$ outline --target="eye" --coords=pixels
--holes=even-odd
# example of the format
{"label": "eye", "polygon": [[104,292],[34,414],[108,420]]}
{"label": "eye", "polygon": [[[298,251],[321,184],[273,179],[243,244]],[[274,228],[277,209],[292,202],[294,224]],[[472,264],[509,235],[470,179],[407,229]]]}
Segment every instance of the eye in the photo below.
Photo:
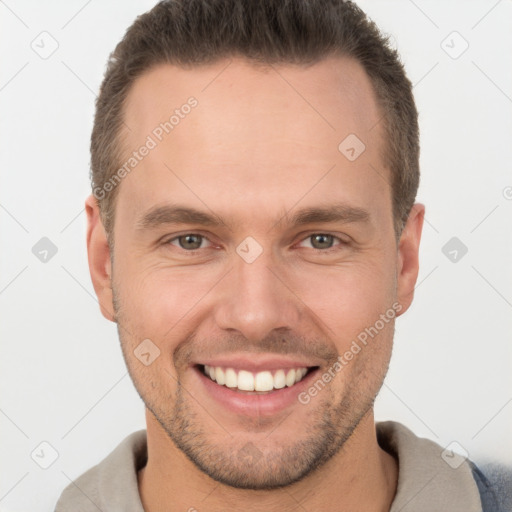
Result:
{"label": "eye", "polygon": [[329,252],[330,249],[335,250],[333,246],[335,240],[337,240],[341,243],[337,245],[343,245],[347,243],[340,238],[330,234],[320,233],[316,233],[309,236],[301,242],[301,244],[310,240],[312,248],[316,250],[325,252]]}
{"label": "eye", "polygon": [[185,250],[190,251],[196,250],[201,248],[202,242],[208,239],[202,235],[192,233],[188,233],[171,239],[165,243],[176,246],[176,241],[180,248]]}

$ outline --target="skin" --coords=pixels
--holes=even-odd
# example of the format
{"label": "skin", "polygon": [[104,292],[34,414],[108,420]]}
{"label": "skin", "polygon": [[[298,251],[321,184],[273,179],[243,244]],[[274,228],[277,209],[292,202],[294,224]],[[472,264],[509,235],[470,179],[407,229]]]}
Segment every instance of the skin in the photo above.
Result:
{"label": "skin", "polygon": [[[396,302],[402,315],[410,306],[418,273],[418,253],[425,207],[415,203],[398,243],[393,228],[389,169],[384,168],[381,116],[370,82],[362,67],[354,60],[332,57],[308,67],[282,65],[264,69],[237,58],[186,70],[165,64],[148,71],[134,83],[126,102],[125,121],[131,131],[122,134],[127,155],[144,143],[148,134],[193,95],[199,103],[121,182],[116,207],[113,252],[109,247],[94,197],[86,199],[88,222],[87,242],[91,277],[105,318],[117,322],[123,353],[132,379],[147,408],[148,464],[138,473],[140,497],[146,511],[225,510],[333,510],[388,511],[397,488],[398,461],[378,446],[372,405],[386,375],[392,348],[394,320],[390,321],[307,405],[296,403],[274,415],[247,417],[223,409],[203,390],[191,365],[201,357],[244,353],[287,354],[304,358],[325,372],[363,330],[372,325]],[[150,229],[137,229],[137,222],[151,207],[171,201],[217,215],[225,222],[220,226],[163,224]],[[317,222],[294,228],[287,222],[298,209],[341,203],[367,210],[368,222]],[[366,150],[352,163],[337,149],[341,141],[351,132],[364,142]],[[151,339],[161,354],[147,367],[132,353],[143,339]],[[249,235],[264,249],[261,255],[249,265],[235,249]],[[239,453],[249,442],[258,449],[259,460],[250,467]],[[200,248],[192,255],[178,235],[199,234]],[[313,234],[334,235],[320,246]]]}

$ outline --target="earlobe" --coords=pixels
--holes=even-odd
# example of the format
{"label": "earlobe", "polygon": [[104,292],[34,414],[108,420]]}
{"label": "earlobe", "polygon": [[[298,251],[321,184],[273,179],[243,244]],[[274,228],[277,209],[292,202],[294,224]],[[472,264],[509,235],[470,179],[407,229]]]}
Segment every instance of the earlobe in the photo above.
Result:
{"label": "earlobe", "polygon": [[115,322],[113,307],[113,302],[111,276],[111,256],[106,234],[99,213],[99,207],[96,199],[92,194],[85,200],[85,208],[87,216],[87,241],[88,261],[91,278],[95,292],[97,296],[101,312],[106,319]]}
{"label": "earlobe", "polygon": [[414,296],[414,291],[419,271],[419,250],[425,211],[425,205],[416,202],[412,207],[406,224],[401,235],[398,248],[397,273],[397,292],[398,300],[402,306],[401,315],[410,307]]}

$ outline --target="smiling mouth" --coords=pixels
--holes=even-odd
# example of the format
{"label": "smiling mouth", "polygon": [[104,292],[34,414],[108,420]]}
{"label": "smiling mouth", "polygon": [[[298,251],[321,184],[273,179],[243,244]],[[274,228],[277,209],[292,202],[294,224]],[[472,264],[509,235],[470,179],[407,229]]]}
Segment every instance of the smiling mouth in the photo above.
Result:
{"label": "smiling mouth", "polygon": [[284,388],[291,387],[303,380],[305,376],[318,368],[318,366],[308,367],[286,368],[274,370],[268,370],[257,372],[253,372],[241,369],[237,369],[230,367],[226,367],[203,365],[198,365],[199,370],[212,381],[221,386],[226,387],[238,392],[252,394],[268,394]]}

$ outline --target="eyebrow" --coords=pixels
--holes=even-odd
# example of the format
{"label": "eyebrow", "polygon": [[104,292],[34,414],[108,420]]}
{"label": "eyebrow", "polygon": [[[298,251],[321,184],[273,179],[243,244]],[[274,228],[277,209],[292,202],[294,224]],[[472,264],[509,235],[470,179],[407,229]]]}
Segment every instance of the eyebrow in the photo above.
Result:
{"label": "eyebrow", "polygon": [[[166,224],[195,224],[212,227],[226,226],[231,229],[230,225],[217,216],[194,208],[171,204],[166,204],[159,206],[155,206],[142,215],[135,225],[136,230],[150,230]],[[338,203],[325,206],[307,207],[299,210],[290,217],[287,212],[274,223],[272,227],[281,226],[287,223],[291,228],[313,223],[331,223],[335,222],[350,223],[369,223],[370,215],[368,211],[362,208],[348,205],[343,203]]]}

